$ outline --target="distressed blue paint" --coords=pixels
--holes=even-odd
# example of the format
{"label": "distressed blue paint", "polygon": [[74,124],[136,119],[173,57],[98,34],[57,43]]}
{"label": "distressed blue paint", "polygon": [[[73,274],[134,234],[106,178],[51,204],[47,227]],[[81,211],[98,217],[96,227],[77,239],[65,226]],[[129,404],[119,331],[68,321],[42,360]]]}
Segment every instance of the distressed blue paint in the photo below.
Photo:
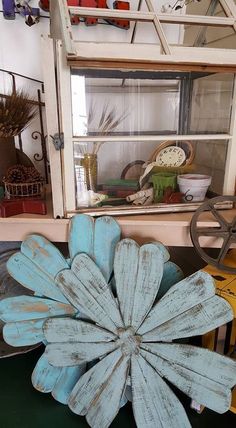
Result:
{"label": "distressed blue paint", "polygon": [[95,223],[94,249],[94,258],[95,262],[105,277],[106,281],[109,281],[113,268],[115,248],[118,243],[120,239],[121,232],[120,227],[114,218],[106,216],[98,218]]}
{"label": "distressed blue paint", "polygon": [[36,344],[41,342],[44,338],[42,327],[46,319],[40,319],[38,320],[33,320],[17,322],[8,323],[4,326],[3,331],[3,335],[5,342],[13,346],[26,346]]}
{"label": "distressed blue paint", "polygon": [[206,349],[197,347],[190,345],[186,345],[171,343],[146,343],[142,344],[141,348],[167,361],[172,364],[176,365],[176,364],[200,374],[205,377],[221,384],[228,388],[232,388],[236,383],[236,362],[232,359],[223,356]]}
{"label": "distressed blue paint", "polygon": [[121,232],[119,225],[112,217],[104,216],[95,220],[92,217],[84,215],[77,215],[72,218],[69,239],[69,245],[70,255],[72,259],[79,253],[84,253],[93,259],[103,274],[107,282],[109,280],[113,267],[114,255],[115,247],[119,241]]}
{"label": "distressed blue paint", "polygon": [[52,343],[56,342],[108,342],[116,339],[117,336],[110,332],[105,330],[98,326],[81,320],[68,318],[49,318],[45,323],[43,327],[44,334],[47,341]]}
{"label": "distressed blue paint", "polygon": [[75,342],[73,343],[51,343],[46,346],[45,355],[51,365],[62,367],[75,366],[102,357],[108,353],[111,352],[118,347],[118,342],[101,342],[95,343]]}
{"label": "distressed blue paint", "polygon": [[34,320],[39,318],[43,318],[56,316],[63,315],[74,315],[77,311],[70,305],[59,302],[53,301],[49,299],[23,295],[23,296],[12,297],[0,301],[0,318],[5,322],[14,322],[28,320]]}
{"label": "distressed blue paint", "polygon": [[83,374],[85,373],[86,369],[86,364],[82,364],[75,367],[66,367],[62,368],[59,376],[53,388],[52,392],[52,396],[59,402],[63,404],[68,404],[68,400],[71,392],[75,385]]}
{"label": "distressed blue paint", "polygon": [[81,214],[82,215],[76,215],[72,217],[70,224],[69,241],[68,245],[71,259],[73,259],[76,255],[80,253],[84,253],[93,258],[93,245],[94,237],[93,239],[94,229],[94,219],[90,216],[85,215]]}
{"label": "distressed blue paint", "polygon": [[160,300],[167,292],[172,286],[180,281],[184,278],[184,275],[181,269],[174,263],[170,261],[167,261],[164,265],[163,275],[159,290],[158,291],[157,296],[157,300]]}
{"label": "distressed blue paint", "polygon": [[[206,377],[194,371],[194,367],[191,367],[191,370],[177,364],[172,363],[149,352],[141,350],[141,354],[146,360],[160,375],[164,377],[192,399],[218,413],[223,413],[227,411],[231,403],[231,391],[223,385]],[[215,360],[213,356],[213,365]]]}
{"label": "distressed blue paint", "polygon": [[9,258],[7,263],[7,267],[8,271],[13,278],[25,287],[35,292],[36,296],[45,296],[50,298],[61,302],[68,303],[66,299],[60,291],[56,286],[53,278],[45,272],[31,260],[20,252],[18,252]]}
{"label": "distressed blue paint", "polygon": [[85,254],[79,254],[74,259],[72,265],[72,270],[65,270],[60,272],[56,278],[56,282],[59,288],[71,303],[97,323],[111,331],[115,332],[118,327],[123,327],[123,323],[115,299],[111,292],[109,287],[100,271],[91,259]]}
{"label": "distressed blue paint", "polygon": [[147,332],[150,331],[158,326],[179,315],[191,308],[215,295],[215,287],[213,278],[204,272],[198,270],[198,272],[183,280],[172,287],[153,308],[138,331],[138,333],[142,335]]}
{"label": "distressed blue paint", "polygon": [[56,384],[61,373],[63,369],[59,367],[52,367],[48,362],[47,358],[43,354],[38,361],[36,365],[32,374],[32,383],[35,389],[39,391],[44,393],[48,393],[52,391]]}
{"label": "distressed blue paint", "polygon": [[22,242],[21,248],[21,252],[27,257],[33,261],[35,265],[41,269],[53,280],[59,271],[63,269],[70,268],[60,251],[52,244],[45,238],[39,235],[31,235],[26,240]]}
{"label": "distressed blue paint", "polygon": [[180,338],[190,337],[198,335],[203,335],[209,331],[209,324],[212,330],[233,320],[234,316],[230,304],[219,296],[213,296],[200,304],[196,305],[188,310],[170,319],[161,325],[146,333],[142,336],[144,341],[150,342],[157,341],[168,341]]}
{"label": "distressed blue paint", "polygon": [[176,428],[192,428],[182,405],[172,391],[151,366],[140,356],[132,356],[131,363],[131,380],[133,401],[132,402],[135,420],[138,428],[142,428],[146,427],[151,428],[161,427]]}

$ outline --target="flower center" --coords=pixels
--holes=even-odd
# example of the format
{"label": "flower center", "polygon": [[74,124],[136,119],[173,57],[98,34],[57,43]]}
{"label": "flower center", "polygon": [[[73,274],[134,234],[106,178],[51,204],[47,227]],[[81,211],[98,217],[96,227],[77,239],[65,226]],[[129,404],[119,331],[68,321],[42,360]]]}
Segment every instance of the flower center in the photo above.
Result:
{"label": "flower center", "polygon": [[139,352],[139,348],[141,340],[141,336],[135,335],[134,329],[131,327],[126,328],[128,329],[119,329],[118,334],[119,337],[118,342],[123,354],[126,355],[130,355],[134,353],[136,354]]}

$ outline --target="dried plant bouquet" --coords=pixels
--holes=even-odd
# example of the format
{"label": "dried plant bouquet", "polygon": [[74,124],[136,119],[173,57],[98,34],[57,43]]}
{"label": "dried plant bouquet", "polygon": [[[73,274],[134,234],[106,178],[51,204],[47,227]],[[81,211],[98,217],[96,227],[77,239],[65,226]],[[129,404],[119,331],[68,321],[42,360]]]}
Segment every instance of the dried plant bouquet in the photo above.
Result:
{"label": "dried plant bouquet", "polygon": [[4,97],[0,97],[0,138],[4,138],[13,137],[17,135],[23,131],[31,122],[37,114],[37,107],[31,101],[28,93],[23,90],[12,91],[12,94],[8,95]]}
{"label": "dried plant bouquet", "polygon": [[[99,121],[97,125],[94,122],[96,108],[92,105],[89,110],[88,119],[88,129],[89,133],[92,132],[99,136],[104,136],[108,135],[116,129],[122,122],[127,116],[127,113],[123,113],[119,116],[115,107],[111,108],[108,103],[104,105]],[[105,142],[94,142],[93,145],[92,154],[97,154],[100,148]]]}

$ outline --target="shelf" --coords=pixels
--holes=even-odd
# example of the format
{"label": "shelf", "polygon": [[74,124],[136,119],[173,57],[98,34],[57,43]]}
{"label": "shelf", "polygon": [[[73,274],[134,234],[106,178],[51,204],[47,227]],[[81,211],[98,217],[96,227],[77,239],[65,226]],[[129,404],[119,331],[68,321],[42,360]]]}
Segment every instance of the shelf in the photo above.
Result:
{"label": "shelf", "polygon": [[[193,213],[173,213],[169,214],[160,214],[138,215],[115,217],[121,227],[123,237],[127,237],[135,239],[140,244],[151,241],[158,240],[169,246],[192,246],[189,231],[189,226]],[[66,242],[68,238],[69,224],[69,219],[53,219],[51,204],[48,204],[48,215],[21,214],[7,218],[0,218],[0,241],[21,241],[25,239],[27,235],[34,233],[43,235],[52,242]],[[207,247],[221,247],[221,242],[215,238],[209,237],[204,237],[203,245]],[[210,213],[205,212],[199,226],[217,226],[217,222],[212,222]],[[236,215],[236,209],[222,211],[225,218],[230,222]]]}

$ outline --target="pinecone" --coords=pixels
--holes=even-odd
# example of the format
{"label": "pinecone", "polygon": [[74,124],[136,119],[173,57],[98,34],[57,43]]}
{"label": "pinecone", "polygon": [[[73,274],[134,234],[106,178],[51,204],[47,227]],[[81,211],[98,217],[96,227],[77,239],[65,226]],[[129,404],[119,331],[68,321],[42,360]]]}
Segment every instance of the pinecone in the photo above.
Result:
{"label": "pinecone", "polygon": [[25,174],[24,167],[21,165],[15,165],[9,168],[8,167],[7,173],[5,179],[6,182],[11,183],[20,183],[25,182]]}
{"label": "pinecone", "polygon": [[43,181],[43,177],[41,175],[36,169],[36,168],[32,166],[33,167],[24,167],[24,170],[26,178],[26,182],[29,183],[38,182]]}

